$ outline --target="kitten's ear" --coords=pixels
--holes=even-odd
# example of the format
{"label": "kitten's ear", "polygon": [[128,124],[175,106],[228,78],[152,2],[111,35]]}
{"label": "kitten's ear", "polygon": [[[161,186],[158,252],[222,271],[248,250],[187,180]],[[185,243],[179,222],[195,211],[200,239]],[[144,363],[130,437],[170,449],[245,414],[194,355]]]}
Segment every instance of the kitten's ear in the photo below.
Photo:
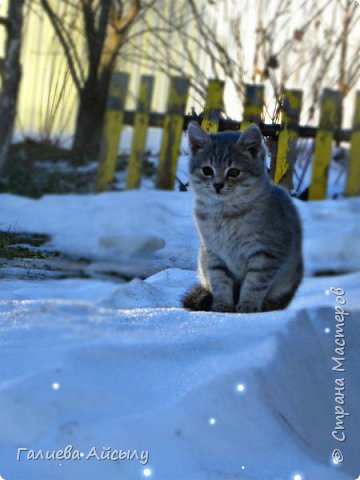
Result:
{"label": "kitten's ear", "polygon": [[263,138],[260,130],[257,125],[252,125],[241,134],[239,139],[236,144],[240,149],[244,150],[248,150],[252,157],[256,158],[261,148]]}
{"label": "kitten's ear", "polygon": [[212,142],[208,134],[204,131],[201,128],[196,122],[193,121],[188,124],[188,133],[189,143],[191,150],[192,154],[195,155],[199,149]]}

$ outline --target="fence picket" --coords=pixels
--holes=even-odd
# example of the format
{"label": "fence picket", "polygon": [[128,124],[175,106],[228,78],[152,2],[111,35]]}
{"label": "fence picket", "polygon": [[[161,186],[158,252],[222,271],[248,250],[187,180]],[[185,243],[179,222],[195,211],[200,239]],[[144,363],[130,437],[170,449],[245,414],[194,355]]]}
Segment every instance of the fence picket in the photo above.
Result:
{"label": "fence picket", "polygon": [[276,161],[274,183],[284,185],[290,192],[293,187],[293,182],[292,178],[293,174],[293,169],[296,159],[296,141],[298,137],[298,127],[302,98],[302,92],[299,90],[285,90],[284,97],[282,115],[282,129],[279,135],[278,141]]}
{"label": "fence picket", "polygon": [[[163,131],[156,188],[167,189],[174,188],[179,150],[183,128],[193,117],[184,115],[189,87],[189,80],[183,77],[173,77],[170,82],[168,97],[167,111],[163,114],[151,112],[151,103],[155,77],[147,75],[141,77],[136,112],[123,111],[129,79],[129,74],[116,72],[113,76],[105,119],[104,132],[104,142],[96,179],[96,192],[104,191],[110,187],[114,176],[119,142],[122,127],[125,123],[134,125],[134,131],[126,185],[128,189],[139,187],[148,129],[149,125],[162,127]],[[300,137],[315,138],[315,148],[311,181],[309,189],[309,200],[319,200],[326,197],[328,170],[330,164],[333,139],[351,142],[350,154],[345,193],[346,197],[360,195],[360,163],[357,158],[360,147],[360,91],[357,92],[353,126],[352,130],[335,130],[339,106],[340,95],[337,91],[325,89],[322,96],[320,108],[320,120],[318,128],[299,125],[302,96],[301,90],[285,90],[281,127],[277,124],[261,124],[262,131],[272,139],[272,161],[270,174],[276,183],[292,190],[292,179],[296,150],[296,140]],[[224,82],[219,80],[209,80],[203,118],[201,127],[209,133],[214,133],[219,130],[239,128],[241,132],[254,123],[260,125],[264,96],[264,85],[246,85],[243,119],[241,123],[221,118],[223,106]]]}
{"label": "fence picket", "polygon": [[309,190],[309,200],[320,200],[326,198],[327,189],[328,171],[331,158],[332,146],[337,114],[339,110],[339,102],[340,96],[339,92],[329,89],[325,89],[322,97],[320,111],[320,119],[319,128],[316,135],[314,156],[311,182]]}
{"label": "fence picket", "polygon": [[349,161],[347,173],[347,179],[345,193],[347,197],[353,196],[360,195],[360,91],[357,91],[353,124],[350,147]]}
{"label": "fence picket", "polygon": [[242,132],[246,130],[250,126],[254,123],[258,125],[260,124],[261,115],[263,107],[264,99],[264,86],[260,85],[253,85],[247,84],[246,86],[243,116],[243,120],[241,121],[240,130]]}
{"label": "fence picket", "polygon": [[139,89],[137,105],[134,122],[132,145],[129,161],[126,188],[131,189],[138,188],[140,184],[143,160],[146,146],[147,134],[151,104],[154,81],[154,77],[145,75],[141,77]]}
{"label": "fence picket", "polygon": [[175,181],[177,163],[183,128],[184,118],[184,112],[186,107],[189,85],[189,80],[182,77],[172,77],[168,95],[168,104],[164,122],[161,149],[159,159],[159,169],[156,187],[159,189],[173,189]]}
{"label": "fence picket", "polygon": [[210,80],[208,86],[203,118],[201,126],[206,132],[211,133],[215,133],[218,131],[219,123],[221,112],[223,108],[223,104],[224,82],[219,80]]}
{"label": "fence picket", "polygon": [[124,105],[128,87],[129,75],[125,73],[116,72],[113,74],[105,117],[104,134],[103,138],[104,142],[98,168],[95,188],[97,193],[108,189],[111,185],[115,172],[120,136],[123,124],[124,110]]}

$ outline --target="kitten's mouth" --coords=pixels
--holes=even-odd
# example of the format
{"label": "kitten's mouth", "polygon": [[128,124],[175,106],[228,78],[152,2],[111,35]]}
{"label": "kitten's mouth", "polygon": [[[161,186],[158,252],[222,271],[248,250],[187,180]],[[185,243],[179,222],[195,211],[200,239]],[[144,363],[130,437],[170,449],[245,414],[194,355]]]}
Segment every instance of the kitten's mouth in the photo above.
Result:
{"label": "kitten's mouth", "polygon": [[221,201],[224,200],[227,196],[227,192],[222,192],[224,191],[218,192],[213,191],[211,195],[214,199]]}
{"label": "kitten's mouth", "polygon": [[217,197],[220,196],[224,196],[228,194],[229,193],[228,191],[224,189],[218,190],[214,189],[213,191],[212,189],[212,194]]}

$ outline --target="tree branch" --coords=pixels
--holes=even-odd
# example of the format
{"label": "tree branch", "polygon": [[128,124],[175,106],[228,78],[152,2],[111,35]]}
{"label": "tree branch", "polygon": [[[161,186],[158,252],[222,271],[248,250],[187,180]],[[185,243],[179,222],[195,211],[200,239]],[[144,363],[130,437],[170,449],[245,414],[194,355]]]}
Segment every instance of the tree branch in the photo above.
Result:
{"label": "tree branch", "polygon": [[[43,7],[48,16],[51,23],[56,33],[63,48],[64,53],[68,63],[70,73],[76,88],[79,92],[81,89],[81,81],[78,75],[75,67],[74,58],[71,53],[71,43],[69,40],[69,35],[65,34],[61,26],[61,22],[49,4],[48,0],[40,0]],[[76,55],[76,50],[73,50],[75,53]]]}
{"label": "tree branch", "polygon": [[136,17],[140,9],[141,5],[140,0],[132,0],[131,7],[125,17],[123,15],[123,7],[122,2],[117,2],[120,3],[120,10],[117,15],[113,6],[111,14],[112,24],[113,28],[120,34],[124,34],[132,24]]}
{"label": "tree branch", "polygon": [[5,27],[8,30],[10,28],[10,24],[9,20],[5,17],[0,17],[0,25]]}

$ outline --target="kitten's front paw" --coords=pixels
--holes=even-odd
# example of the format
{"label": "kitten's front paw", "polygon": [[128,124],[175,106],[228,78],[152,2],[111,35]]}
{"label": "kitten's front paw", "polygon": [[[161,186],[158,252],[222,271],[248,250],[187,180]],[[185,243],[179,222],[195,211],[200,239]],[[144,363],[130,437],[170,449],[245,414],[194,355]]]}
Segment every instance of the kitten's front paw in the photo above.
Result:
{"label": "kitten's front paw", "polygon": [[223,312],[225,313],[234,312],[234,308],[232,305],[228,305],[224,303],[218,302],[213,302],[212,309],[212,311],[217,312]]}
{"label": "kitten's front paw", "polygon": [[256,305],[248,303],[243,302],[236,305],[236,312],[239,313],[253,313],[261,311]]}

